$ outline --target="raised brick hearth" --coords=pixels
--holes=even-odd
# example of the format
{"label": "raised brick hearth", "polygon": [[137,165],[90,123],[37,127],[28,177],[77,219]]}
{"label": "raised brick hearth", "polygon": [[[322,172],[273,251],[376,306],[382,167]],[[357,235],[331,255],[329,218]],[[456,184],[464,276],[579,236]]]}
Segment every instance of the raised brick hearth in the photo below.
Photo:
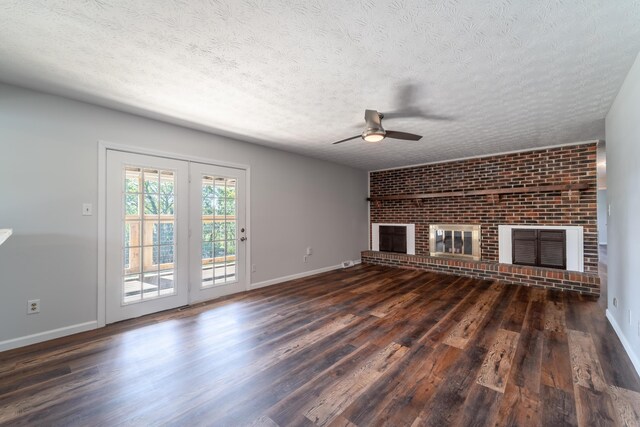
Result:
{"label": "raised brick hearth", "polygon": [[598,276],[594,274],[582,273],[553,269],[506,264],[478,261],[471,261],[448,258],[412,255],[389,253],[373,251],[363,251],[360,256],[363,263],[418,269],[489,280],[498,280],[502,282],[537,287],[572,291],[585,294],[600,295],[600,281]]}
{"label": "raised brick hearth", "polygon": [[[394,254],[366,251],[362,253],[362,262],[418,268],[473,277],[501,280],[507,282],[594,294],[599,294],[597,237],[596,172],[596,142],[569,146],[374,172],[370,172],[370,223],[415,224],[415,255]],[[498,225],[581,226],[583,230],[583,249],[584,273],[499,263]],[[479,224],[481,228],[481,261],[470,261],[429,256],[429,225],[442,224]],[[578,192],[559,189],[538,191],[534,189],[561,185],[580,185]],[[482,195],[477,193],[495,190],[502,193]],[[402,197],[423,196],[415,199],[396,199]]]}

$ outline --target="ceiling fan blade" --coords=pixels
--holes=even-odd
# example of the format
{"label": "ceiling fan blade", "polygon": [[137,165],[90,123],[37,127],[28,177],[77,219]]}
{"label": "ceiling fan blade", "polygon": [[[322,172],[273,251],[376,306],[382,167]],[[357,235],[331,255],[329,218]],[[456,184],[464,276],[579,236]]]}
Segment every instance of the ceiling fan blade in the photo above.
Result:
{"label": "ceiling fan blade", "polygon": [[337,141],[331,144],[333,145],[337,144],[351,140],[358,138],[361,138],[361,136],[360,134],[358,135],[341,140]]}
{"label": "ceiling fan blade", "polygon": [[406,118],[414,118],[412,117],[420,118],[428,120],[443,121],[450,121],[454,120],[452,117],[433,114],[428,113],[419,109],[410,109],[398,110],[387,113],[384,114],[385,119]]}
{"label": "ceiling fan blade", "polygon": [[[368,126],[373,127],[381,127],[381,121],[380,114],[375,110],[367,110],[369,109],[365,110],[365,120]],[[370,126],[373,125],[375,126]]]}
{"label": "ceiling fan blade", "polygon": [[421,139],[422,137],[423,136],[419,135],[403,132],[387,130],[386,133],[386,137],[389,138],[405,140],[409,140],[416,141]]}
{"label": "ceiling fan blade", "polygon": [[425,103],[424,87],[415,82],[410,81],[406,81],[398,85],[397,89],[395,102],[396,108],[392,111],[384,113],[384,119],[405,118],[419,118],[429,120],[451,121],[456,119],[454,117],[444,116],[435,114],[431,114],[428,108],[421,107],[420,102]]}

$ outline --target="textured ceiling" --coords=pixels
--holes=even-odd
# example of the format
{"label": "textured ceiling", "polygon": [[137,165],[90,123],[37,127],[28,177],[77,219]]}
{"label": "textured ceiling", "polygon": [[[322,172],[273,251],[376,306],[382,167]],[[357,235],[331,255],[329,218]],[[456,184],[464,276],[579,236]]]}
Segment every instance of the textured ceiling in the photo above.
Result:
{"label": "textured ceiling", "polygon": [[[169,0],[130,1],[92,0],[62,1],[0,0],[0,77],[2,81],[54,93],[366,169],[374,169],[604,138],[604,116],[640,48],[640,1],[624,0],[493,0],[489,1],[361,0],[211,0],[207,1]],[[425,135],[420,142],[388,140],[372,145],[356,139],[333,147],[330,142],[360,133],[365,107],[382,111],[413,110],[447,119],[437,120],[409,117],[384,120],[385,128]]]}

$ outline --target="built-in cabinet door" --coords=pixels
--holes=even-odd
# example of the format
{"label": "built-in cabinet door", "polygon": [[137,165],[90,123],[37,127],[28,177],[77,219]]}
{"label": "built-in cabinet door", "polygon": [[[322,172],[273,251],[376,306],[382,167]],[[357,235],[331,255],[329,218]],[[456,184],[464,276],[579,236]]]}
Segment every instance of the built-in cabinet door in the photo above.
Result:
{"label": "built-in cabinet door", "polygon": [[245,207],[246,189],[245,170],[197,163],[191,163],[190,198],[191,203],[190,216],[191,239],[190,244],[190,301],[202,301],[229,294],[247,290],[246,264],[247,230]]}
{"label": "built-in cabinet door", "polygon": [[106,203],[106,322],[110,323],[188,304],[189,200],[189,163],[185,161],[107,150]]}

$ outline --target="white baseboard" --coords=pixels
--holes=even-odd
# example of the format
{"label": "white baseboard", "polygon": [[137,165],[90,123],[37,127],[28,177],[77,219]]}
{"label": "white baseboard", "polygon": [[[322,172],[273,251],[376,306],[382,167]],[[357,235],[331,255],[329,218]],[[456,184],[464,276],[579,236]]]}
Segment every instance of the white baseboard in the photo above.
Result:
{"label": "white baseboard", "polygon": [[54,339],[69,335],[94,329],[97,329],[97,320],[64,327],[16,338],[11,339],[0,342],[0,352],[37,343]]}
{"label": "white baseboard", "polygon": [[[341,269],[343,264],[341,264],[331,266],[318,269],[281,277],[251,284],[250,284],[249,288],[251,290],[265,287],[296,279],[305,277],[334,270]],[[362,260],[354,260],[354,265],[360,264]]]}
{"label": "white baseboard", "polygon": [[606,316],[619,338],[632,363],[635,368],[636,372],[640,375],[640,360],[633,350],[630,344],[622,332],[622,331],[614,317],[608,309],[606,311]]}

